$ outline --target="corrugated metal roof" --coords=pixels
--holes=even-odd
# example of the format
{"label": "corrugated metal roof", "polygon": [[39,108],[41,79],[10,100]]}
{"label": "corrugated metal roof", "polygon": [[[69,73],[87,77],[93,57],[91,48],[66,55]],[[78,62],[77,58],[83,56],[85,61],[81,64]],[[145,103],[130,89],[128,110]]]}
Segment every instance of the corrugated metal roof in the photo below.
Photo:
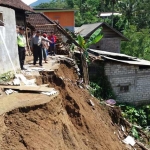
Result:
{"label": "corrugated metal roof", "polygon": [[95,30],[95,29],[99,28],[102,24],[103,23],[95,23],[93,24],[85,24],[80,27],[78,27],[78,30],[77,28],[76,33],[80,33],[81,36],[85,37]]}
{"label": "corrugated metal roof", "polygon": [[34,12],[34,11],[31,7],[27,5],[23,2],[20,0],[0,0],[0,6],[10,7],[11,8],[15,8],[26,11]]}
{"label": "corrugated metal roof", "polygon": [[[105,58],[106,60],[110,60],[114,61],[128,64],[133,65],[138,65],[142,66],[140,65],[144,66],[142,65],[146,66],[150,66],[150,61],[145,60],[134,57],[128,55],[117,53],[108,52],[99,50],[89,49],[88,52],[93,54],[94,55],[98,58],[97,56],[99,55],[101,58]],[[116,57],[118,58],[115,58]]]}
{"label": "corrugated metal roof", "polygon": [[100,23],[86,24],[85,24],[80,27],[76,30],[76,33],[78,33],[82,36],[86,38],[87,37],[91,35],[94,31],[101,27],[104,27],[105,26],[109,28],[114,31],[114,32],[118,34],[119,35],[117,36],[122,38],[122,40],[128,41],[128,40],[125,36],[115,29],[110,26],[104,22],[98,22]]}
{"label": "corrugated metal roof", "polygon": [[127,55],[119,53],[116,53],[104,51],[101,50],[89,49],[89,51],[94,52],[101,55],[114,56],[127,57],[127,58],[136,59],[136,57],[134,57]]}

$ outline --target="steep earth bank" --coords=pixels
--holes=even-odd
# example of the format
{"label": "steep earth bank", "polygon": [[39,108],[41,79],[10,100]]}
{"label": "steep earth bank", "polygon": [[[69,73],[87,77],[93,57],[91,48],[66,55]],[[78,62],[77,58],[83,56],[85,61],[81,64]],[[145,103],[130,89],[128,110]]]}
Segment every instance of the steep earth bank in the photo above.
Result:
{"label": "steep earth bank", "polygon": [[[79,88],[76,82],[77,76],[73,68],[62,63],[60,67],[57,71],[56,70],[54,75],[47,73],[41,73],[41,77],[38,77],[37,80],[38,84],[42,84],[49,83],[49,87],[54,87],[59,91],[59,95],[48,103],[47,104],[31,107],[19,108],[7,113],[0,118],[0,149],[3,150],[128,150],[129,148],[119,140],[116,133],[118,129],[116,123],[120,123],[119,118],[120,113],[115,113],[110,107],[109,109],[104,105],[100,105],[98,100],[90,95],[87,90]],[[96,105],[93,106],[89,105],[89,99]]]}

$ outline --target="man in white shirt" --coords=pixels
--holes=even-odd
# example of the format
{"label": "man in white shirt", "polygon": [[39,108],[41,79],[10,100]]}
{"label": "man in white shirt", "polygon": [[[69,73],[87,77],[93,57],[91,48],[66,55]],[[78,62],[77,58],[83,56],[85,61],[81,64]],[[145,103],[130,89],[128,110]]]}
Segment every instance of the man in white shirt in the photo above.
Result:
{"label": "man in white shirt", "polygon": [[42,66],[42,40],[44,40],[48,42],[52,42],[51,41],[41,36],[41,31],[37,31],[35,36],[32,38],[32,42],[33,56],[34,57],[33,64],[35,65],[37,60],[38,60],[39,57],[39,65]]}

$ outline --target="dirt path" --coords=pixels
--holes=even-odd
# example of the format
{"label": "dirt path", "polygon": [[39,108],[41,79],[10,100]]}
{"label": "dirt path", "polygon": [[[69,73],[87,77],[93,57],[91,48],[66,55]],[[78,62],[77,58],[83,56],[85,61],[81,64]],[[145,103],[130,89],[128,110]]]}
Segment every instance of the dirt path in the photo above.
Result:
{"label": "dirt path", "polygon": [[[52,96],[42,95],[44,94],[32,93],[22,93],[18,92],[20,93],[14,93],[10,95],[6,95],[4,92],[2,97],[1,95],[0,104],[0,115],[7,112],[12,111],[12,110],[17,108],[31,106],[38,105],[50,102],[50,101],[58,95],[58,93]],[[48,63],[43,63],[43,65],[42,69],[49,71],[52,69],[56,70],[57,69],[59,68],[59,63],[57,63],[57,57],[49,57],[48,59]],[[26,56],[26,60],[25,67],[30,69],[35,68],[42,68],[37,65],[35,66],[31,65],[33,57],[34,56]],[[29,73],[31,74],[27,76],[29,77],[27,78],[34,79],[36,75],[37,81],[38,83],[40,78],[40,75],[38,70],[34,70]],[[26,74],[30,72],[21,71],[21,73],[26,75]]]}

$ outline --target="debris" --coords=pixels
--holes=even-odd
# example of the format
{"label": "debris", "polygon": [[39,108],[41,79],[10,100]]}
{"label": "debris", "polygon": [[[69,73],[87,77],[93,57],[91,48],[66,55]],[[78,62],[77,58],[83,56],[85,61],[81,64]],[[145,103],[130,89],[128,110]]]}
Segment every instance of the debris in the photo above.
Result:
{"label": "debris", "polygon": [[83,87],[79,85],[79,89],[80,87],[82,90]]}
{"label": "debris", "polygon": [[121,125],[121,128],[123,132],[125,132],[125,128]]}
{"label": "debris", "polygon": [[137,141],[136,140],[137,145],[138,145],[144,149],[142,150],[149,150],[149,148],[145,147],[141,142]]}
{"label": "debris", "polygon": [[108,99],[110,100],[106,100],[106,103],[110,105],[115,105],[116,103],[117,102],[113,99]]}
{"label": "debris", "polygon": [[17,78],[16,77],[13,81],[13,85],[20,85],[20,80]]}
{"label": "debris", "polygon": [[20,79],[25,85],[35,85],[35,79],[31,79],[31,80],[26,79],[26,77],[24,75],[20,74],[16,74],[16,76],[15,74],[16,78]]}
{"label": "debris", "polygon": [[92,100],[89,100],[87,101],[89,105],[94,106],[95,106],[95,105]]}
{"label": "debris", "polygon": [[30,67],[31,71],[41,71],[45,70],[45,68],[39,67],[31,67],[31,69]]}
{"label": "debris", "polygon": [[57,93],[57,91],[53,90],[54,91],[45,92],[41,92],[41,93],[49,96],[53,95]]}
{"label": "debris", "polygon": [[43,87],[48,87],[50,85],[48,84],[43,84],[39,86]]}
{"label": "debris", "polygon": [[124,143],[129,145],[130,144],[132,146],[134,146],[136,142],[135,141],[133,137],[129,136],[127,136],[123,141]]}
{"label": "debris", "polygon": [[80,85],[83,83],[83,78],[79,78],[81,79],[77,80],[77,84]]}
{"label": "debris", "polygon": [[15,90],[9,89],[4,91],[6,92],[5,93],[8,95],[12,94],[14,91]]}

